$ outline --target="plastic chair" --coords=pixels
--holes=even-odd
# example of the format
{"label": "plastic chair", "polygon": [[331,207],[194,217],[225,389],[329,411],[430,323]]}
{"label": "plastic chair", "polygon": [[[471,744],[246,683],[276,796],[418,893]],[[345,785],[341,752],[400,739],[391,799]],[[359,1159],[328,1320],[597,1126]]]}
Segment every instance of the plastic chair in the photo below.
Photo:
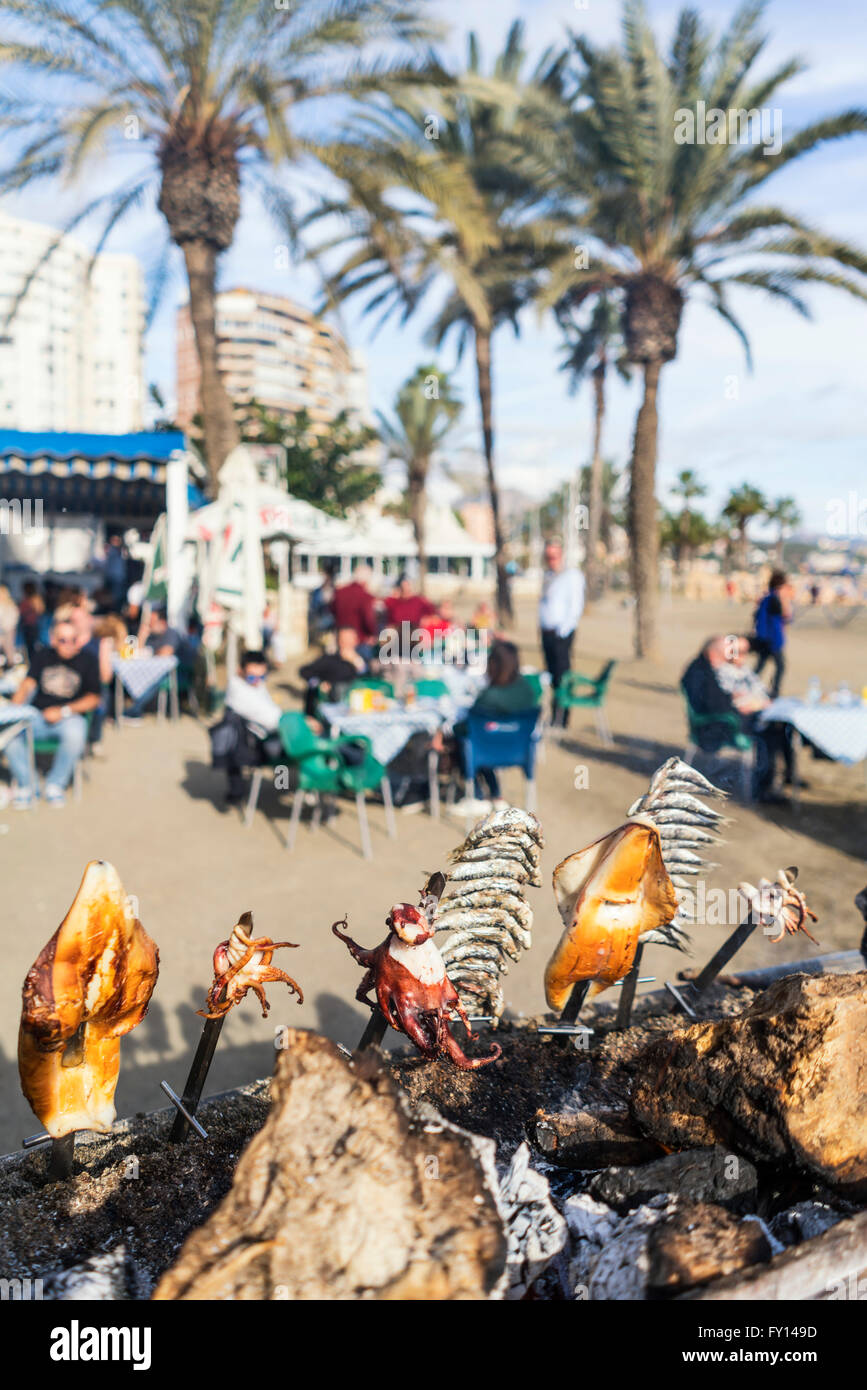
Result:
{"label": "plastic chair", "polygon": [[565,673],[554,694],[554,705],[560,709],[578,708],[590,708],[594,709],[597,732],[604,746],[613,747],[614,741],[604,708],[608,686],[616,663],[613,659],[604,666],[598,677],[592,678],[578,672],[570,671]]}
{"label": "plastic chair", "polygon": [[467,782],[472,782],[479,768],[498,769],[509,767],[519,767],[524,771],[526,782],[525,806],[528,811],[536,810],[535,758],[538,741],[537,726],[540,712],[538,708],[506,717],[493,718],[483,713],[468,713],[466,717],[467,733],[461,740]]}
{"label": "plastic chair", "polygon": [[[74,801],[81,801],[83,780],[86,775],[84,764],[88,753],[93,711],[87,711],[84,715],[87,726],[87,733],[84,752],[74,765],[72,782]],[[49,755],[53,757],[59,745],[59,735],[46,735],[34,738],[33,749],[34,757],[41,755]]]}
{"label": "plastic chair", "polygon": [[354,690],[371,690],[380,691],[388,696],[393,698],[394,694],[394,688],[392,683],[382,678],[370,677],[360,677],[350,683],[347,689],[347,695]]}
{"label": "plastic chair", "polygon": [[432,678],[424,678],[415,681],[415,689],[417,697],[428,698],[436,698],[447,697],[450,693],[448,685],[442,679]]}
{"label": "plastic chair", "polygon": [[[749,734],[743,731],[739,717],[734,711],[703,714],[696,711],[691,705],[686,693],[681,686],[687,713],[688,736],[683,758],[690,765],[698,752],[716,753],[730,747],[740,754],[742,789],[744,800],[752,800],[752,781],[753,741]],[[722,732],[722,742],[715,736],[713,749],[705,749],[702,744],[705,731],[712,727]]]}
{"label": "plastic chair", "polygon": [[[379,787],[383,798],[387,831],[391,838],[397,836],[390,787],[385,768],[372,756],[370,740],[360,736],[333,739],[323,738],[313,733],[302,713],[286,711],[281,718],[278,729],[286,756],[297,769],[298,783],[294,798],[286,846],[291,851],[294,847],[305,794],[312,791],[317,797],[313,823],[317,826],[321,817],[322,797],[344,792],[355,796],[362,852],[366,859],[373,859],[365,799],[366,792]],[[344,755],[347,745],[364,745],[364,757],[361,763],[351,764]]]}

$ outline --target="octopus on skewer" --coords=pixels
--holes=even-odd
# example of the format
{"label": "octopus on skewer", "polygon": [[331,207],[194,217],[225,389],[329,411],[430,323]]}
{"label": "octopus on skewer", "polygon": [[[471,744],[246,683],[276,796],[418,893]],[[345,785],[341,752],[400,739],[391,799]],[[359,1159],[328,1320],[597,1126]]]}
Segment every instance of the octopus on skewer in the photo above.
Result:
{"label": "octopus on skewer", "polygon": [[441,955],[433,940],[434,928],[424,909],[409,903],[398,903],[393,906],[386,919],[389,935],[375,948],[366,950],[340,929],[348,926],[345,918],[332,924],[332,931],[348,948],[354,960],[366,970],[356,993],[357,1000],[372,1009],[378,1007],[387,1023],[410,1039],[424,1056],[431,1059],[444,1054],[461,1070],[475,1070],[496,1060],[501,1054],[500,1046],[494,1044],[489,1056],[473,1058],[467,1056],[451,1032],[450,1021],[455,1017],[463,1023],[470,1041],[475,1037],[457,991],[449,979]]}

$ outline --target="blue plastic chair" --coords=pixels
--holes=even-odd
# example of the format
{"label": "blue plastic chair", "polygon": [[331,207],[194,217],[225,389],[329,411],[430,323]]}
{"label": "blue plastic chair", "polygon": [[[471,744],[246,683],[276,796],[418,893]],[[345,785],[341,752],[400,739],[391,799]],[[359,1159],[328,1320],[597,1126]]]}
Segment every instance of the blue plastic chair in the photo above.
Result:
{"label": "blue plastic chair", "polygon": [[537,728],[540,712],[538,708],[510,716],[496,718],[482,713],[468,713],[466,717],[466,735],[461,739],[467,780],[471,783],[479,768],[499,769],[516,766],[523,770],[526,778],[526,809],[533,812],[536,807],[535,763],[538,742]]}

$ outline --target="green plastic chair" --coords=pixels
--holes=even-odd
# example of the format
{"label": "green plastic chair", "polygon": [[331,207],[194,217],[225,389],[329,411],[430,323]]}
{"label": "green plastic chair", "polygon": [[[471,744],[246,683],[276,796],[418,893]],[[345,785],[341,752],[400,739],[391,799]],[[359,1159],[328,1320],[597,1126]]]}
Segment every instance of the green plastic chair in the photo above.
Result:
{"label": "green plastic chair", "polygon": [[[89,738],[92,722],[92,711],[87,711],[84,715],[87,725],[87,736],[84,753],[74,766],[72,782],[74,800],[81,801],[83,780],[85,773],[84,764],[89,748]],[[46,735],[34,739],[33,750],[34,758],[43,755],[49,755],[53,757],[59,745],[59,736]]]}
{"label": "green plastic chair", "polygon": [[347,695],[354,690],[363,690],[367,689],[371,690],[380,691],[393,698],[394,694],[394,688],[392,683],[382,678],[370,677],[362,677],[353,681],[347,688]]}
{"label": "green plastic chair", "polygon": [[595,713],[596,728],[601,742],[606,746],[612,747],[614,743],[604,706],[612,673],[617,663],[612,659],[603,668],[598,677],[592,678],[578,672],[570,671],[565,673],[554,694],[554,705],[560,709],[578,708],[592,708]]}
{"label": "green plastic chair", "polygon": [[443,680],[435,678],[424,678],[415,681],[415,689],[417,697],[430,698],[440,698],[449,695],[449,687]]}
{"label": "green plastic chair", "polygon": [[[370,740],[360,735],[333,739],[318,736],[310,728],[304,715],[298,712],[285,712],[281,718],[278,729],[286,756],[296,768],[298,778],[286,844],[290,852],[294,846],[305,794],[312,791],[317,798],[313,824],[318,825],[321,818],[322,796],[344,793],[355,796],[362,852],[366,859],[373,859],[365,799],[366,792],[379,788],[383,797],[387,831],[392,839],[397,835],[390,786],[385,768],[372,755]],[[354,764],[346,760],[345,751],[348,744],[364,746],[365,754],[362,763]]]}
{"label": "green plastic chair", "polygon": [[702,732],[712,726],[717,730],[724,730],[723,741],[719,743],[713,753],[729,748],[736,750],[740,755],[743,798],[748,801],[752,799],[752,779],[753,741],[749,734],[743,731],[739,717],[734,711],[705,714],[698,713],[691,705],[685,691],[681,688],[687,712],[688,736],[683,756],[686,763],[691,765],[697,753],[702,751]]}

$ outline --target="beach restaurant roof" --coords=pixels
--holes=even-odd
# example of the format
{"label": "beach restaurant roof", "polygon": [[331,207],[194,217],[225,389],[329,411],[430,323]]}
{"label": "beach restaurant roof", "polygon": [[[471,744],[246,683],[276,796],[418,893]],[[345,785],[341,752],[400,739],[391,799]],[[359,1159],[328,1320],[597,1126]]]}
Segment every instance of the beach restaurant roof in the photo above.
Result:
{"label": "beach restaurant roof", "polygon": [[[0,494],[6,499],[40,499],[48,512],[73,512],[154,520],[165,508],[166,469],[170,458],[187,452],[184,435],[180,431],[146,432],[118,435],[0,430]],[[203,500],[193,487],[190,505]]]}

